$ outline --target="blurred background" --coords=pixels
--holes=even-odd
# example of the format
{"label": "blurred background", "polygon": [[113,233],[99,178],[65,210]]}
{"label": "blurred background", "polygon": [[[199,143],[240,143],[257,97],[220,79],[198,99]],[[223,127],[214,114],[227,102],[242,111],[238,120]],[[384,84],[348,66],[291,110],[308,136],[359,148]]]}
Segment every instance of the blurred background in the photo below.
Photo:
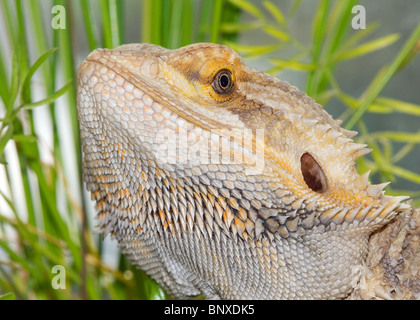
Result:
{"label": "blurred background", "polygon": [[[85,192],[81,177],[81,154],[78,132],[75,79],[78,66],[93,49],[100,47],[112,48],[124,43],[149,42],[173,49],[195,42],[215,42],[227,45],[238,51],[248,64],[288,81],[313,97],[335,118],[341,118],[345,127],[359,131],[355,141],[367,144],[374,151],[356,163],[360,174],[370,170],[373,183],[393,181],[386,189],[388,194],[411,196],[416,207],[420,205],[420,46],[420,2],[416,0],[344,0],[340,1],[326,0],[201,0],[70,0],[0,0],[0,299],[165,299],[167,295],[141,271],[134,268],[120,253],[115,241],[95,233],[95,210],[89,194]],[[52,282],[56,275],[51,269],[56,265],[63,265],[65,272],[65,289],[53,289]],[[360,4],[365,9],[366,29],[351,28],[356,15],[351,9]]]}

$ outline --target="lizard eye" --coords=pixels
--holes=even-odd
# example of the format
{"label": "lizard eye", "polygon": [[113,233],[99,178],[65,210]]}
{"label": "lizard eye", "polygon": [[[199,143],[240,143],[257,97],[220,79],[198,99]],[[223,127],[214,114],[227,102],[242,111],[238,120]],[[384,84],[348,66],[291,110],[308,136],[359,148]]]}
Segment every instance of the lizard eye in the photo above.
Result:
{"label": "lizard eye", "polygon": [[231,71],[224,69],[218,72],[213,79],[212,86],[215,92],[219,94],[227,94],[231,92],[233,88],[233,83]]}

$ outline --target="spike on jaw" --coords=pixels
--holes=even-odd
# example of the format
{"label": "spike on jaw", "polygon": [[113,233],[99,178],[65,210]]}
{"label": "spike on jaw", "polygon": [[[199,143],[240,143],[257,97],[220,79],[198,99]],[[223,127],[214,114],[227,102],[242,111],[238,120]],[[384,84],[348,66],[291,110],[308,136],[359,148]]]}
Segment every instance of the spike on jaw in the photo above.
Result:
{"label": "spike on jaw", "polygon": [[346,214],[344,218],[346,222],[351,223],[352,223],[360,210],[361,210],[362,206],[363,205],[359,205],[358,207],[352,209]]}
{"label": "spike on jaw", "polygon": [[361,157],[364,156],[369,153],[372,152],[372,149],[368,148],[364,148],[354,153],[353,154],[354,160],[356,160]]}
{"label": "spike on jaw", "polygon": [[384,204],[376,210],[372,211],[367,214],[366,218],[368,221],[372,221],[378,218],[382,221],[386,222],[392,219],[400,210],[396,208],[401,205],[400,201],[407,199],[409,197],[402,196],[400,197],[387,197],[389,202]]}
{"label": "spike on jaw", "polygon": [[318,122],[318,120],[309,118],[305,118],[303,117],[302,119],[304,123],[305,123],[307,127],[312,128],[316,127],[316,126]]}
{"label": "spike on jaw", "polygon": [[315,129],[317,133],[318,136],[325,136],[325,135],[328,131],[332,129],[331,126],[324,123],[322,123],[318,122],[315,127]]}
{"label": "spike on jaw", "polygon": [[[399,208],[400,212],[401,211],[411,210],[413,208],[407,203],[400,203]],[[410,198],[407,196],[406,196],[402,198],[405,198],[400,201],[402,201]]]}
{"label": "spike on jaw", "polygon": [[383,183],[375,185],[370,185],[368,186],[366,192],[367,190],[368,195],[372,197],[377,198],[382,194],[383,194],[382,190],[391,182],[386,182],[384,183]]}
{"label": "spike on jaw", "polygon": [[340,131],[334,130],[329,130],[327,134],[325,136],[326,139],[332,143],[333,143],[339,138],[343,135],[342,134]]}
{"label": "spike on jaw", "polygon": [[356,220],[360,221],[364,220],[366,216],[373,206],[373,204],[371,204],[369,205],[360,211],[358,213],[355,218],[356,218]]}
{"label": "spike on jaw", "polygon": [[369,177],[371,170],[369,170],[357,178],[353,181],[353,184],[357,189],[362,190],[366,189],[367,186],[369,186]]}
{"label": "spike on jaw", "polygon": [[[399,213],[409,208],[411,208],[404,203],[400,202],[407,199],[410,197],[404,196],[386,196],[382,193],[380,197],[379,196],[380,201],[379,206],[371,204],[357,214],[356,219],[361,222],[364,221],[364,225],[369,223],[377,227],[378,227],[388,222],[392,219]],[[386,183],[379,185],[385,187]]]}
{"label": "spike on jaw", "polygon": [[395,203],[395,202],[399,203],[404,200],[409,199],[409,196],[391,196],[385,195],[381,197],[381,203],[385,203],[383,204],[390,203]]}
{"label": "spike on jaw", "polygon": [[322,224],[328,224],[334,216],[342,210],[342,208],[333,208],[328,210],[323,213],[322,214],[319,218]]}
{"label": "spike on jaw", "polygon": [[358,132],[357,131],[353,131],[345,129],[342,128],[341,130],[342,132],[346,137],[351,139],[352,138],[358,134]]}
{"label": "spike on jaw", "polygon": [[348,213],[349,209],[347,208],[345,208],[335,215],[332,220],[333,220],[333,222],[337,224],[341,224],[344,221],[345,217]]}
{"label": "spike on jaw", "polygon": [[362,144],[351,142],[350,142],[346,145],[345,149],[348,154],[349,154],[350,158],[354,160],[354,161],[363,156],[371,152],[373,150],[369,148],[365,148],[368,146],[366,144]]}

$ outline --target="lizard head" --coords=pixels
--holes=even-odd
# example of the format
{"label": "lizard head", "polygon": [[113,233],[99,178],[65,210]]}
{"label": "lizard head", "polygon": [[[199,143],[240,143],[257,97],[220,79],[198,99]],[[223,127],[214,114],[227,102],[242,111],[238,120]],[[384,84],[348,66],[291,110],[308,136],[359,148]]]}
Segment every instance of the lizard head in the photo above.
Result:
{"label": "lizard head", "polygon": [[[341,121],[336,121],[317,103],[298,89],[281,80],[247,66],[236,52],[224,46],[209,44],[204,46],[200,44],[188,46],[172,52],[163,68],[166,79],[185,100],[191,100],[190,105],[201,109],[203,118],[217,119],[220,112],[229,112],[225,119],[236,120],[229,125],[233,133],[235,128],[263,130],[263,139],[254,138],[253,143],[247,146],[254,155],[258,153],[256,149],[257,145],[264,145],[264,175],[272,177],[271,191],[278,194],[283,201],[282,205],[290,210],[303,209],[307,212],[318,210],[322,212],[318,217],[324,224],[332,221],[336,223],[362,221],[376,228],[388,221],[401,209],[406,207],[399,202],[407,197],[387,197],[382,190],[388,184],[371,185],[368,180],[369,171],[360,176],[355,169],[355,160],[371,151],[363,144],[357,144],[351,139],[357,132],[341,129]],[[223,123],[209,123],[210,130],[227,125]],[[278,177],[282,177],[279,184],[274,183]]]}
{"label": "lizard head", "polygon": [[[369,151],[364,145],[353,142],[354,132],[343,129],[320,105],[301,91],[287,83],[246,65],[237,53],[224,46],[213,44],[194,44],[173,51],[147,44],[121,46],[113,50],[95,50],[79,68],[80,88],[91,92],[93,104],[99,107],[98,115],[103,121],[95,124],[108,130],[103,148],[112,141],[123,145],[118,152],[125,154],[124,159],[119,158],[121,169],[131,157],[131,163],[136,163],[138,169],[135,173],[142,190],[152,188],[151,181],[156,179],[156,170],[180,184],[190,185],[195,191],[194,195],[201,194],[204,208],[209,203],[227,229],[234,228],[240,236],[260,236],[264,231],[281,232],[285,238],[292,232],[315,227],[346,224],[357,225],[371,231],[378,228],[408,206],[400,203],[403,198],[386,196],[383,191],[385,184],[370,185],[367,174],[359,175],[355,168],[355,160]],[[169,154],[169,146],[174,146],[176,163],[162,165],[162,149]],[[89,127],[83,106],[78,111],[84,128]],[[206,157],[197,157],[197,149]],[[180,157],[178,152],[185,152],[187,157]],[[132,170],[126,169],[126,174],[133,174]],[[134,159],[143,159],[139,165]],[[183,137],[171,141],[177,135]],[[229,162],[232,158],[240,161]],[[153,171],[148,164],[153,163]]]}

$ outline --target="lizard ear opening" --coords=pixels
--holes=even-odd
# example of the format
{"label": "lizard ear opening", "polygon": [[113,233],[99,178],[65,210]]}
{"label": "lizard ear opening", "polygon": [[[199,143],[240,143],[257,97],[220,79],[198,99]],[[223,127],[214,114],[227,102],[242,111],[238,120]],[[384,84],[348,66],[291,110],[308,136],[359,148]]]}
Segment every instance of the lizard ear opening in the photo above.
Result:
{"label": "lizard ear opening", "polygon": [[327,191],[328,185],[326,177],[321,167],[313,157],[310,153],[304,153],[301,157],[300,162],[301,160],[301,169],[304,180],[309,188],[316,192],[321,193]]}

